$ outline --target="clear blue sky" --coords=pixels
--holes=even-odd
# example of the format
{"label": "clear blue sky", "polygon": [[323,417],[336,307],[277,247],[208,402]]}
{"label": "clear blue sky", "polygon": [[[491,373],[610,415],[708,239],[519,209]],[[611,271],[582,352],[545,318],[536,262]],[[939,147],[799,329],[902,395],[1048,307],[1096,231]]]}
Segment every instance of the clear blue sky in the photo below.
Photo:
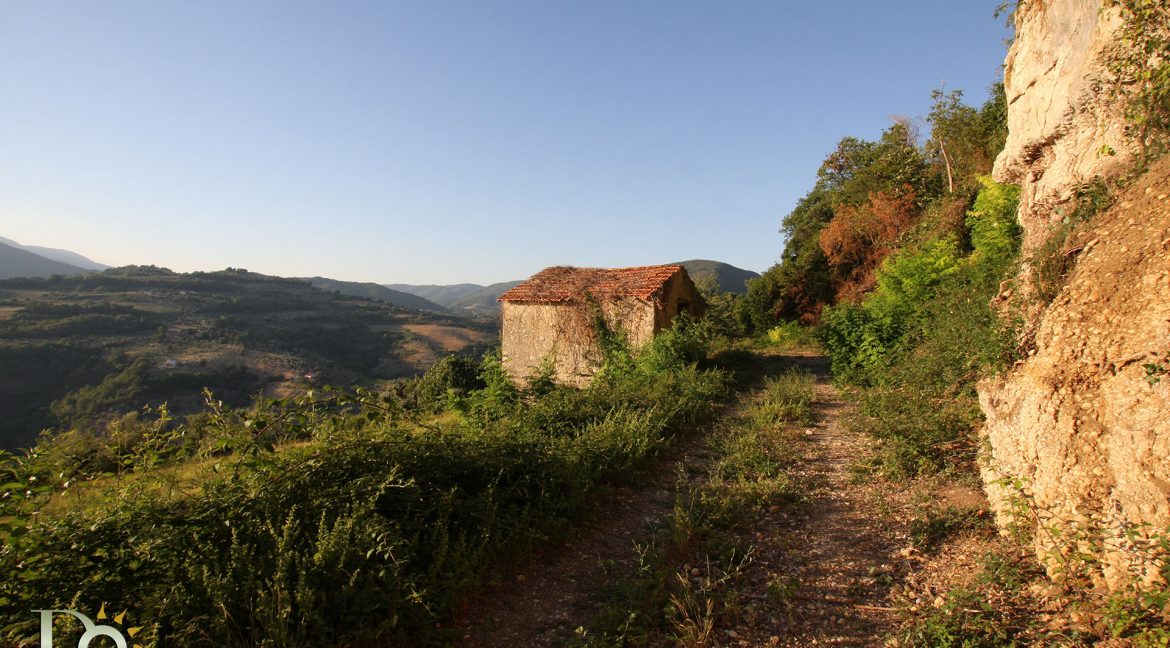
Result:
{"label": "clear blue sky", "polygon": [[969,103],[981,103],[1000,72],[1008,30],[992,15],[997,1],[960,2],[603,0],[298,2],[222,1],[67,2],[0,2],[0,234],[26,244],[67,248],[108,264],[158,264],[182,271],[233,266],[283,276],[319,275],[384,283],[486,283],[524,277],[550,264],[622,266],[708,257],[759,271],[775,262],[782,246],[778,223],[811,186],[818,164],[843,135],[876,138],[895,115],[924,116],[933,88],[964,89]]}

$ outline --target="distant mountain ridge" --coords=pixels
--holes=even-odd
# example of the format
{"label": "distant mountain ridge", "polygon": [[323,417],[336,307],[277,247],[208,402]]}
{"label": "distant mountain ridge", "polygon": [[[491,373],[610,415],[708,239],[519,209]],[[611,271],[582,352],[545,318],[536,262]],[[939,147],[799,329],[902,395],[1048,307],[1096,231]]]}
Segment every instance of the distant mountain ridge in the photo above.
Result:
{"label": "distant mountain ridge", "polygon": [[[498,297],[523,280],[517,280],[484,286],[476,284],[431,285],[385,284],[384,287],[428,299],[452,311],[473,314],[493,314],[499,311]],[[698,284],[713,283],[725,292],[740,294],[746,293],[746,281],[761,276],[757,273],[714,260],[695,259],[674,263],[684,266],[693,280]]]}
{"label": "distant mountain ridge", "polygon": [[0,279],[23,277],[48,277],[54,275],[74,275],[87,273],[91,271],[76,266],[49,259],[24,249],[0,242]]}
{"label": "distant mountain ridge", "polygon": [[[371,282],[352,282],[317,276],[300,279],[320,289],[350,296],[373,299],[408,309],[442,313],[449,312],[467,315],[493,315],[499,312],[498,297],[523,280],[517,280],[497,283],[485,286],[471,283],[444,285],[379,284]],[[68,250],[35,246],[26,246],[0,236],[0,279],[20,277],[46,277],[54,275],[73,275],[105,270],[110,267]],[[746,293],[746,282],[760,274],[717,261],[702,259],[674,262],[685,267],[693,280],[700,285],[713,285],[725,292],[740,294]]]}
{"label": "distant mountain ridge", "polygon": [[399,284],[383,284],[387,288],[416,295],[440,304],[446,306],[467,295],[484,289],[483,285],[468,283],[449,285],[421,285]]}
{"label": "distant mountain ridge", "polygon": [[498,312],[499,308],[496,299],[508,289],[520,283],[519,280],[483,286],[475,284],[433,285],[388,284],[385,287],[431,300],[452,312],[475,315],[490,315]]}
{"label": "distant mountain ridge", "polygon": [[6,245],[29,252],[52,261],[66,264],[87,271],[99,271],[109,269],[108,265],[96,262],[80,254],[68,250],[39,246],[23,245],[5,237],[0,236],[0,244]]}
{"label": "distant mountain ridge", "polygon": [[746,281],[760,277],[759,273],[714,260],[694,259],[676,263],[685,267],[692,280],[701,285],[712,280],[723,292],[738,294],[746,294]]}
{"label": "distant mountain ridge", "polygon": [[437,312],[447,312],[447,308],[416,294],[398,290],[370,282],[353,282],[338,280],[318,276],[309,278],[301,278],[317,288],[349,296],[370,298],[408,309]]}

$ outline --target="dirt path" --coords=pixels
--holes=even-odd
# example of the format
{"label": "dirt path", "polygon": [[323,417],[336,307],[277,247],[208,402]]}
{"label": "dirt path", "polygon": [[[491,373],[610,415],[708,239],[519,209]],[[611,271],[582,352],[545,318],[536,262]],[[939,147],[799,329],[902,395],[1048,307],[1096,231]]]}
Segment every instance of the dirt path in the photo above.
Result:
{"label": "dirt path", "polygon": [[[855,478],[854,466],[871,452],[872,440],[844,426],[847,407],[829,382],[824,358],[807,356],[764,356],[757,369],[760,376],[773,375],[792,365],[800,366],[817,374],[817,422],[797,435],[801,458],[790,473],[807,497],[807,504],[788,510],[765,510],[747,532],[756,556],[736,585],[742,610],[718,622],[712,645],[733,646],[879,645],[893,628],[894,613],[887,599],[891,582],[913,557],[901,549],[909,545],[901,514],[911,505],[906,492],[885,493],[882,481]],[[529,558],[495,574],[484,589],[469,599],[456,620],[460,646],[556,646],[572,638],[575,630],[606,606],[601,593],[608,580],[636,570],[634,543],[645,543],[673,510],[681,463],[694,481],[702,477],[711,459],[703,434],[696,434],[678,445],[634,485],[617,488],[604,498],[593,520],[580,526],[562,546],[544,546]],[[777,589],[776,583],[791,583],[791,587]]]}
{"label": "dirt path", "polygon": [[710,458],[704,446],[702,435],[697,434],[680,443],[641,476],[637,484],[621,486],[604,495],[591,520],[575,529],[564,545],[539,547],[535,554],[497,573],[483,590],[468,599],[455,621],[463,637],[455,645],[467,647],[529,647],[561,645],[574,636],[574,631],[603,609],[605,602],[599,595],[612,575],[622,577],[636,570],[634,544],[647,542],[672,511],[674,506],[679,464],[688,466],[692,473],[700,474]]}
{"label": "dirt path", "polygon": [[[760,519],[753,531],[758,556],[743,588],[749,598],[762,599],[764,608],[752,624],[732,629],[719,638],[724,645],[757,646],[808,646],[813,645],[880,646],[896,627],[896,612],[889,598],[890,586],[902,574],[913,569],[918,556],[908,548],[907,513],[912,507],[912,496],[906,488],[896,488],[883,480],[857,473],[858,464],[873,453],[873,440],[845,425],[850,406],[830,383],[823,358],[810,366],[818,378],[817,423],[800,434],[800,461],[790,473],[801,482],[808,501],[792,514],[783,512]],[[788,588],[768,596],[768,583],[788,583]]]}

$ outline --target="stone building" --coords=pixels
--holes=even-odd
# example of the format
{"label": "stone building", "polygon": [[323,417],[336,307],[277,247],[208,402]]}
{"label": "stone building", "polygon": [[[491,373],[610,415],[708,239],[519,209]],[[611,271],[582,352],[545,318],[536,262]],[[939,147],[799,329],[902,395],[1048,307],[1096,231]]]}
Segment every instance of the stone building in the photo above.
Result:
{"label": "stone building", "polygon": [[602,315],[609,330],[622,330],[633,349],[646,345],[659,331],[670,327],[675,317],[683,311],[697,317],[703,313],[705,303],[685,269],[679,264],[610,269],[561,267],[548,267],[502,295],[502,350],[504,367],[513,379],[521,383],[527,381],[547,360],[552,362],[557,382],[578,386],[586,385],[601,366],[602,356],[595,325],[597,314]]}

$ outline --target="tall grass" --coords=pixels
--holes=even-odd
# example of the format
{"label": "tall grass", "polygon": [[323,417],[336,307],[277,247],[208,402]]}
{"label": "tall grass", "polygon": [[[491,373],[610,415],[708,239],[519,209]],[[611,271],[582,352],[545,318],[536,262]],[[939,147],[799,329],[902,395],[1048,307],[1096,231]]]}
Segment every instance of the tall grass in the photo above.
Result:
{"label": "tall grass", "polygon": [[766,379],[762,387],[743,400],[735,415],[720,422],[709,439],[709,451],[715,456],[704,475],[693,481],[682,472],[673,511],[653,542],[637,547],[640,570],[634,579],[611,584],[609,605],[587,626],[578,629],[578,646],[648,645],[710,646],[717,623],[745,605],[735,584],[755,555],[743,533],[764,508],[795,505],[799,499],[787,472],[796,460],[793,438],[797,428],[812,423],[816,381],[811,374],[793,368],[779,375]]}

